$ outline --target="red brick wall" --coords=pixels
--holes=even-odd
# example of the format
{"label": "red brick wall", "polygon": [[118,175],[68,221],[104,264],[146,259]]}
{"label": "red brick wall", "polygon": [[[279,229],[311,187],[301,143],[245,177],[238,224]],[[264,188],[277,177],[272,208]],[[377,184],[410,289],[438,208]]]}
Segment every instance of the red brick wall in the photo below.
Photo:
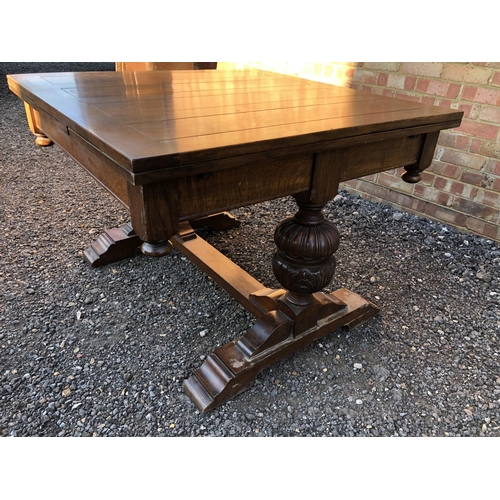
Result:
{"label": "red brick wall", "polygon": [[441,132],[432,165],[425,173],[420,184],[406,185],[399,180],[400,169],[347,183],[348,190],[369,198],[401,206],[406,209],[452,225],[461,230],[473,232],[500,242],[500,63],[415,63],[348,63],[347,67],[352,71],[352,77],[347,79],[347,85],[359,90],[456,109],[464,111],[462,125],[458,128]]}
{"label": "red brick wall", "polygon": [[343,187],[350,191],[371,199],[391,204],[402,208],[454,226],[461,230],[472,232],[500,242],[500,63],[424,63],[420,62],[360,63],[266,63],[218,63],[220,69],[231,67],[255,67],[354,88],[369,92],[456,109],[464,111],[464,120],[459,128],[441,132],[432,165],[424,174],[420,183],[413,185],[404,183],[400,178],[400,170],[383,173],[347,183]]}

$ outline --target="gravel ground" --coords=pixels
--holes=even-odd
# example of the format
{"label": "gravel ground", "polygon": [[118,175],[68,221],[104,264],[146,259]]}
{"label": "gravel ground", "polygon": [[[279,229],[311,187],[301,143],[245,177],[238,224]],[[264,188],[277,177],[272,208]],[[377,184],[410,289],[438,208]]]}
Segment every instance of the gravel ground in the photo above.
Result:
{"label": "gravel ground", "polygon": [[[245,332],[254,319],[176,250],[162,260],[142,256],[92,270],[83,260],[82,252],[101,231],[128,221],[127,213],[58,147],[38,148],[26,124],[22,101],[8,91],[4,75],[11,73],[53,71],[113,70],[113,63],[0,63],[0,436],[500,436],[500,245],[477,236],[459,233],[452,228],[341,192],[325,209],[327,216],[336,223],[343,238],[337,254],[337,270],[330,290],[345,286],[379,305],[382,314],[351,332],[335,332],[261,373],[250,390],[207,414],[200,414],[182,391],[182,383],[214,348]],[[208,241],[268,286],[277,286],[271,271],[272,236],[276,223],[295,212],[294,201],[287,198],[233,211],[242,222],[241,227],[222,233],[204,232]]]}

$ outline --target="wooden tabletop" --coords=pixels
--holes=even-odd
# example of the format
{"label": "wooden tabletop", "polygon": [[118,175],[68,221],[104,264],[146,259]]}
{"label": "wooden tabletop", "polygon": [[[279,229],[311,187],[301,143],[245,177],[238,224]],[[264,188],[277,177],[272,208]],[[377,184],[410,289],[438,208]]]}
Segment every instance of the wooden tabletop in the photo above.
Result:
{"label": "wooden tabletop", "polygon": [[301,151],[322,144],[329,147],[337,141],[359,140],[364,136],[405,129],[423,127],[436,130],[458,126],[462,112],[377,95],[289,76],[255,70],[209,71],[190,71],[56,73],[11,75],[7,76],[10,89],[35,109],[43,111],[55,118],[70,131],[75,132],[131,173],[138,173],[178,167],[199,162],[215,161],[254,153],[267,154],[296,147]]}

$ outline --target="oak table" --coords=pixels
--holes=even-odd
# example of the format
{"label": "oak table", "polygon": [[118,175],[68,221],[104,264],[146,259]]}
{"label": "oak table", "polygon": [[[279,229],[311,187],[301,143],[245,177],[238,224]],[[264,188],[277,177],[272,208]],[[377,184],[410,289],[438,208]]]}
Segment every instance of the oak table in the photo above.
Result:
{"label": "oak table", "polygon": [[[440,130],[459,126],[463,113],[273,73],[253,70],[96,72],[8,75],[9,88],[36,112],[40,131],[72,156],[94,178],[128,208],[132,222],[120,228],[106,230],[85,252],[85,259],[94,267],[132,255],[139,244],[146,255],[165,256],[174,246],[207,273],[257,318],[255,324],[243,336],[215,350],[183,385],[186,392],[202,413],[247,390],[259,372],[322,336],[342,327],[350,329],[378,314],[377,306],[345,288],[329,294],[320,291],[332,280],[340,234],[334,224],[323,217],[322,209],[337,193],[340,182],[403,166],[405,182],[419,182],[421,171],[430,166]],[[239,224],[227,210],[291,195],[297,201],[297,213],[280,224],[275,231],[276,252],[272,258],[273,271],[282,289],[268,289],[208,244],[193,230],[206,224],[220,230]]]}

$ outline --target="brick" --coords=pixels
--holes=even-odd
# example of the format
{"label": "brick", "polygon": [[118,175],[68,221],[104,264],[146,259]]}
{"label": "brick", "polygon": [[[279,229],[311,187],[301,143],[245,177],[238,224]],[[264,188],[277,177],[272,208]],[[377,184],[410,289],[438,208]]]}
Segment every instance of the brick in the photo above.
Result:
{"label": "brick", "polygon": [[423,200],[421,200],[417,198],[413,198],[411,201],[411,205],[408,208],[422,215],[425,211],[425,209],[427,202]]}
{"label": "brick", "polygon": [[457,179],[460,175],[462,171],[460,167],[441,162],[442,161],[433,161],[429,169],[431,171],[440,176],[444,176],[449,178],[453,178]]}
{"label": "brick", "polygon": [[389,75],[386,73],[382,73],[382,72],[378,74],[377,85],[380,86],[384,87],[387,86],[388,78]]}
{"label": "brick", "polygon": [[477,194],[478,190],[478,188],[470,184],[465,184],[462,192],[461,196],[465,198],[474,199]]}
{"label": "brick", "polygon": [[460,85],[443,81],[436,80],[432,80],[419,78],[416,84],[416,91],[424,93],[433,95],[437,95],[450,98],[455,98],[458,96],[460,89]]}
{"label": "brick", "polygon": [[[375,94],[400,98],[408,101],[432,104],[465,112],[461,127],[441,132],[434,159],[430,168],[422,174],[422,182],[412,185],[404,183],[399,179],[402,168],[349,182],[345,188],[370,199],[416,211],[429,217],[500,241],[500,63],[373,63],[350,64],[349,69],[355,74],[352,82],[346,81],[345,85]],[[322,63],[323,76],[340,70],[340,63]]]}
{"label": "brick", "polygon": [[469,83],[486,85],[491,77],[493,70],[489,68],[459,64],[445,64],[444,69],[441,76],[443,79],[456,81],[462,83],[462,82]]}
{"label": "brick", "polygon": [[435,101],[435,105],[441,107],[451,108],[454,102],[453,100],[447,99],[436,98]]}
{"label": "brick", "polygon": [[350,79],[351,81],[354,75],[355,69],[355,68],[347,68],[343,70],[343,78]]}
{"label": "brick", "polygon": [[428,186],[424,186],[420,184],[415,184],[413,194],[427,201],[433,202],[441,205],[446,206],[451,204],[451,195]]}
{"label": "brick", "polygon": [[482,155],[489,158],[496,158],[500,159],[500,143],[497,141],[488,141],[476,139],[471,141],[470,151],[474,153]]}
{"label": "brick", "polygon": [[378,198],[382,200],[386,198],[387,194],[387,189],[375,184],[359,180],[353,185],[350,181],[347,183],[350,187],[362,192],[369,194]]}
{"label": "brick", "polygon": [[324,69],[324,75],[327,77],[332,77],[333,75],[333,65],[329,64],[330,65],[326,65]]}
{"label": "brick", "polygon": [[435,188],[455,196],[460,196],[466,198],[473,199],[477,194],[478,188],[464,183],[449,179],[437,177],[434,183]]}
{"label": "brick", "polygon": [[500,104],[500,89],[486,88],[477,87],[465,86],[462,91],[461,97],[462,99],[481,103],[499,106]]}
{"label": "brick", "polygon": [[500,107],[496,107],[484,106],[480,114],[480,119],[498,124],[500,124]]}
{"label": "brick", "polygon": [[470,168],[475,170],[479,170],[485,165],[486,159],[482,156],[469,153],[462,151],[445,148],[441,157],[441,161],[455,165]]}
{"label": "brick", "polygon": [[388,77],[387,86],[392,88],[401,89],[401,90],[405,89],[405,77],[404,75],[396,74],[389,74]]}
{"label": "brick", "polygon": [[464,103],[460,101],[453,100],[447,99],[439,99],[439,98],[435,100],[435,106],[445,107],[456,110],[463,111],[464,113],[464,118],[476,119],[479,117],[481,110],[481,105],[475,104]]}
{"label": "brick", "polygon": [[480,116],[481,109],[480,105],[474,104],[471,105],[466,103],[460,102],[455,102],[451,105],[451,109],[455,109],[464,112],[464,118],[476,119]]}
{"label": "brick", "polygon": [[483,181],[484,175],[480,173],[476,172],[465,171],[461,173],[460,179],[461,181],[468,184],[472,184],[477,186],[481,186]]}
{"label": "brick", "polygon": [[401,72],[421,76],[437,78],[441,76],[441,72],[443,71],[444,63],[433,63],[415,62],[413,63],[403,63],[401,68]]}
{"label": "brick", "polygon": [[494,225],[478,219],[471,217],[467,217],[465,227],[471,231],[484,237],[495,239],[499,239],[500,233],[498,226]]}
{"label": "brick", "polygon": [[436,177],[434,184],[434,187],[437,189],[442,190],[446,189],[446,188],[451,181],[451,180],[446,178],[440,177]]}
{"label": "brick", "polygon": [[314,73],[317,77],[318,76],[322,75],[323,71],[323,65],[320,63],[316,63],[314,66]]}
{"label": "brick", "polygon": [[400,207],[412,208],[414,202],[414,198],[408,194],[390,190],[388,190],[385,200],[386,200],[393,205]]}
{"label": "brick", "polygon": [[389,174],[385,173],[380,173],[377,180],[378,184],[386,187],[407,193],[411,193],[413,189],[413,185],[405,182],[401,179]]}
{"label": "brick", "polygon": [[357,187],[358,181],[357,179],[352,179],[354,180],[345,181],[340,184],[345,187],[348,186],[354,189],[358,188]]}
{"label": "brick", "polygon": [[384,173],[398,179],[402,178],[401,177],[401,173],[402,175],[405,171],[404,167],[398,167],[391,170],[386,170]]}
{"label": "brick", "polygon": [[467,216],[450,209],[445,208],[431,203],[428,203],[425,208],[425,214],[431,217],[445,222],[456,226],[460,226],[465,227],[465,223],[467,219]]}
{"label": "brick", "polygon": [[404,89],[410,91],[414,90],[417,79],[418,78],[414,77],[406,76],[405,78]]}
{"label": "brick", "polygon": [[435,105],[435,103],[436,99],[432,97],[428,97],[424,96],[420,99],[420,101],[422,104]]}
{"label": "brick", "polygon": [[493,159],[490,159],[486,165],[485,169],[485,172],[494,174],[495,175],[500,176],[500,161],[497,161]]}
{"label": "brick", "polygon": [[376,93],[374,92],[378,89],[374,89],[373,87],[366,85],[361,85],[360,90],[370,93]]}
{"label": "brick", "polygon": [[468,150],[471,140],[469,136],[465,135],[461,135],[451,131],[445,130],[440,133],[438,144],[439,145],[455,149]]}
{"label": "brick", "polygon": [[382,71],[386,71],[395,72],[399,70],[400,64],[399,62],[366,62],[362,64],[364,68],[369,69]]}
{"label": "brick", "polygon": [[475,202],[497,208],[497,214],[500,210],[500,193],[488,190],[479,189],[477,194],[474,198]]}
{"label": "brick", "polygon": [[427,171],[423,171],[422,173],[421,171],[421,181],[418,183],[421,185],[425,185],[430,186],[432,185],[434,181],[436,176],[434,174]]}
{"label": "brick", "polygon": [[352,78],[354,82],[355,82],[372,85],[376,85],[377,80],[376,77],[376,72],[372,71],[368,71],[360,69],[356,69]]}
{"label": "brick", "polygon": [[481,123],[471,120],[463,119],[461,124],[458,129],[460,132],[468,134],[476,137],[494,141],[497,139],[500,126]]}
{"label": "brick", "polygon": [[466,214],[472,216],[488,221],[496,220],[498,215],[498,210],[494,209],[494,208],[475,201],[457,197],[454,200],[452,205],[453,209]]}

